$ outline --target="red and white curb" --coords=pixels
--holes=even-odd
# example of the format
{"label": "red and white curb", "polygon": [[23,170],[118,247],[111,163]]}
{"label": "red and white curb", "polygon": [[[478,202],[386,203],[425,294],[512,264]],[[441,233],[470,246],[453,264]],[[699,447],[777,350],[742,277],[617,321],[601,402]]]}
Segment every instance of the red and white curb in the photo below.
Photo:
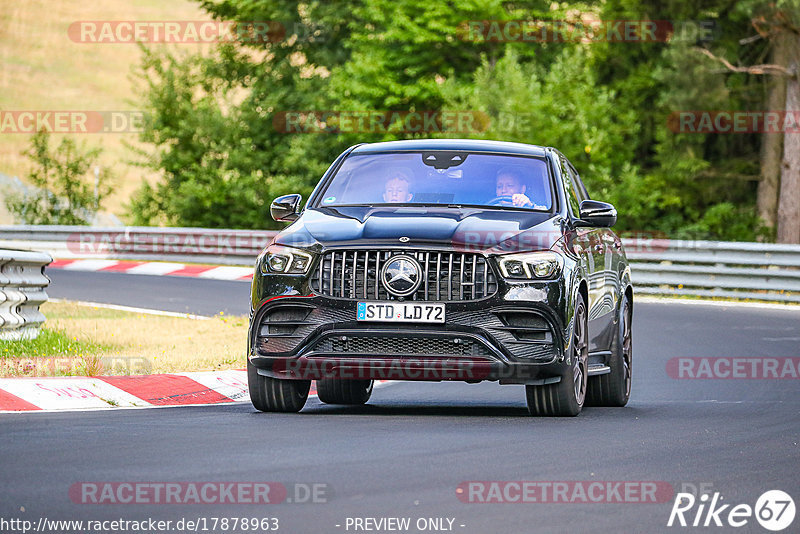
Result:
{"label": "red and white curb", "polygon": [[[250,401],[246,370],[227,370],[127,376],[0,378],[0,413],[70,411],[124,408],[148,408],[178,406],[197,406]],[[386,386],[396,382],[389,380],[374,380],[374,388]],[[317,397],[316,382],[312,381],[309,397]]]}
{"label": "red and white curb", "polygon": [[59,259],[52,262],[46,269],[59,269],[77,271],[104,272],[114,272],[130,274],[191,277],[220,280],[238,280],[247,281],[251,280],[253,271],[251,267],[201,265],[164,262],[151,262],[125,261],[101,259]]}
{"label": "red and white curb", "polygon": [[60,377],[0,378],[0,412],[85,410],[86,409],[202,405],[249,401],[246,370],[229,370],[225,371],[191,372],[130,376]]}

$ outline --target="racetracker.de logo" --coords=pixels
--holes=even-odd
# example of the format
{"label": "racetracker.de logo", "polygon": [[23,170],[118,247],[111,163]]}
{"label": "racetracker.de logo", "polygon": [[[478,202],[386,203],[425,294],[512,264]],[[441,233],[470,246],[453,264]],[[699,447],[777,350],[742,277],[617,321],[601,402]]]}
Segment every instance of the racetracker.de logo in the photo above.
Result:
{"label": "racetracker.de logo", "polygon": [[157,504],[181,505],[186,504],[323,504],[328,502],[332,496],[332,488],[328,483],[312,483],[298,482],[286,484],[278,482],[222,482],[218,481],[148,482],[117,482],[78,482],[71,485],[68,491],[70,499],[73,503],[94,505],[111,504],[130,504],[134,505]]}
{"label": "racetracker.de logo", "polygon": [[43,131],[47,133],[77,133],[81,134],[96,133],[137,133],[143,131],[146,114],[142,111],[75,111],[53,110],[19,110],[15,111],[0,111],[0,133],[9,133],[32,134]]}
{"label": "racetracker.de logo", "polygon": [[[377,359],[356,358],[348,360],[321,358],[281,359],[273,364],[272,371],[281,378],[290,379],[315,380],[323,379],[402,380],[437,381],[446,380],[479,380],[487,378],[490,374],[499,376],[505,372],[507,368],[500,368],[480,359],[473,360],[465,356],[455,361],[442,361],[425,357],[415,358]],[[346,336],[338,336],[330,342],[348,352],[350,339]],[[453,346],[455,352],[467,344],[454,339]],[[515,371],[521,376],[526,376],[526,368]]]}
{"label": "racetracker.de logo", "polygon": [[88,230],[71,234],[67,237],[67,248],[72,253],[82,255],[100,255],[125,253],[158,254],[222,254],[255,257],[269,242],[272,236],[263,232],[233,231],[224,235],[188,230],[184,233],[162,232],[155,230],[147,233],[123,231],[107,231]]}
{"label": "racetracker.de logo", "polygon": [[116,374],[141,375],[150,374],[152,367],[151,359],[135,356],[114,356],[94,357],[88,356],[36,357],[27,357],[23,358],[13,357],[0,358],[0,377],[16,377],[23,376],[27,377],[77,375],[94,376],[104,374]]}
{"label": "racetracker.de logo", "polygon": [[320,110],[290,110],[276,113],[273,119],[273,127],[276,132],[285,134],[308,133],[450,133],[466,134],[481,133],[488,129],[491,119],[485,112],[466,110],[403,111],[363,110],[328,111]]}
{"label": "racetracker.de logo", "polygon": [[112,20],[110,21],[75,21],[68,27],[68,35],[72,42],[94,44],[147,43],[196,44],[209,43],[273,43],[282,41],[288,37],[285,25],[276,21],[139,21]]}
{"label": "racetracker.de logo", "polygon": [[667,126],[673,133],[680,134],[688,133],[707,134],[738,134],[761,133],[800,133],[800,111],[761,111],[755,110],[729,111],[709,110],[693,111],[673,111],[667,118]]}
{"label": "racetracker.de logo", "polygon": [[800,379],[800,357],[677,357],[669,359],[666,365],[666,371],[668,376],[675,379]]}
{"label": "racetracker.de logo", "polygon": [[287,495],[287,489],[283,484],[276,482],[207,482],[77,482],[69,488],[70,499],[77,504],[274,504],[283,502]]}
{"label": "racetracker.de logo", "polygon": [[715,27],[714,21],[627,20],[600,20],[586,14],[579,20],[475,20],[463,21],[458,28],[458,35],[463,41],[478,42],[567,43],[626,42],[631,43],[680,41],[711,41]]}
{"label": "racetracker.de logo", "polygon": [[664,481],[593,481],[466,481],[459,484],[456,489],[456,496],[462,503],[508,503],[531,504],[581,503],[665,503],[670,501],[674,494],[673,485]]}

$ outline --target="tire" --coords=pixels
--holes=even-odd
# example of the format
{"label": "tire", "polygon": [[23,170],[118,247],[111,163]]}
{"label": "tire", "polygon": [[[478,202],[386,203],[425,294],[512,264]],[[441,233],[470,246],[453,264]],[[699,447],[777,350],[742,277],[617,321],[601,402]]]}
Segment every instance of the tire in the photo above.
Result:
{"label": "tire", "polygon": [[248,361],[247,366],[249,391],[251,402],[256,409],[263,412],[299,412],[304,406],[308,396],[311,384],[311,380],[283,380],[259,375],[255,367]]}
{"label": "tire", "polygon": [[590,378],[587,396],[587,405],[609,407],[622,407],[626,405],[630,397],[632,378],[632,308],[627,296],[622,301],[620,311],[617,331],[612,343],[609,365],[611,372],[603,375],[595,376]]}
{"label": "tire", "polygon": [[373,380],[367,380],[321,379],[316,381],[317,389],[317,394],[320,401],[327,404],[354,405],[364,405],[369,399],[373,389]]}
{"label": "tire", "polygon": [[578,415],[583,407],[586,395],[588,366],[588,315],[583,296],[579,294],[575,302],[574,322],[571,342],[569,346],[571,366],[558,383],[542,385],[525,385],[528,410],[531,415],[565,417]]}

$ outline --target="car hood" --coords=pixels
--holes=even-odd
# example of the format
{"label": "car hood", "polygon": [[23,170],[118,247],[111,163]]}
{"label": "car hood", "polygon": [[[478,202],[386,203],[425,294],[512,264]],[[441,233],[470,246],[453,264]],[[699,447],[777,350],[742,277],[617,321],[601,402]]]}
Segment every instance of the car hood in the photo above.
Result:
{"label": "car hood", "polygon": [[563,236],[561,219],[551,213],[506,209],[491,209],[456,207],[414,207],[367,206],[363,207],[330,207],[306,209],[300,218],[276,236],[274,243],[319,251],[330,248],[347,247],[405,246],[414,247],[427,246],[487,253],[506,253],[550,249]]}

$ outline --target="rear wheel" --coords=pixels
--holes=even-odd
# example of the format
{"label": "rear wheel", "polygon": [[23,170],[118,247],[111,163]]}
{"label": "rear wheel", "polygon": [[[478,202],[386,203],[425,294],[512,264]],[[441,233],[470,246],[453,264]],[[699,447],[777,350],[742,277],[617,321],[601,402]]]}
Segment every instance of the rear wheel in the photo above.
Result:
{"label": "rear wheel", "polygon": [[285,380],[259,375],[255,367],[248,361],[247,365],[249,392],[252,403],[256,409],[265,412],[299,412],[304,406],[308,396],[311,384],[311,380]]}
{"label": "rear wheel", "polygon": [[603,375],[592,377],[589,383],[587,398],[587,404],[594,406],[621,407],[626,405],[630,397],[632,378],[632,308],[627,296],[622,300],[617,331],[612,343],[609,365],[611,372]]}
{"label": "rear wheel", "polygon": [[588,316],[583,297],[580,293],[576,299],[572,339],[570,345],[569,369],[558,383],[542,385],[526,385],[527,406],[530,414],[538,416],[574,416],[579,414],[583,406],[586,395],[588,364]]}
{"label": "rear wheel", "polygon": [[373,380],[367,380],[321,379],[317,381],[317,392],[319,400],[328,404],[356,405],[365,404],[369,399],[371,395],[373,387]]}

